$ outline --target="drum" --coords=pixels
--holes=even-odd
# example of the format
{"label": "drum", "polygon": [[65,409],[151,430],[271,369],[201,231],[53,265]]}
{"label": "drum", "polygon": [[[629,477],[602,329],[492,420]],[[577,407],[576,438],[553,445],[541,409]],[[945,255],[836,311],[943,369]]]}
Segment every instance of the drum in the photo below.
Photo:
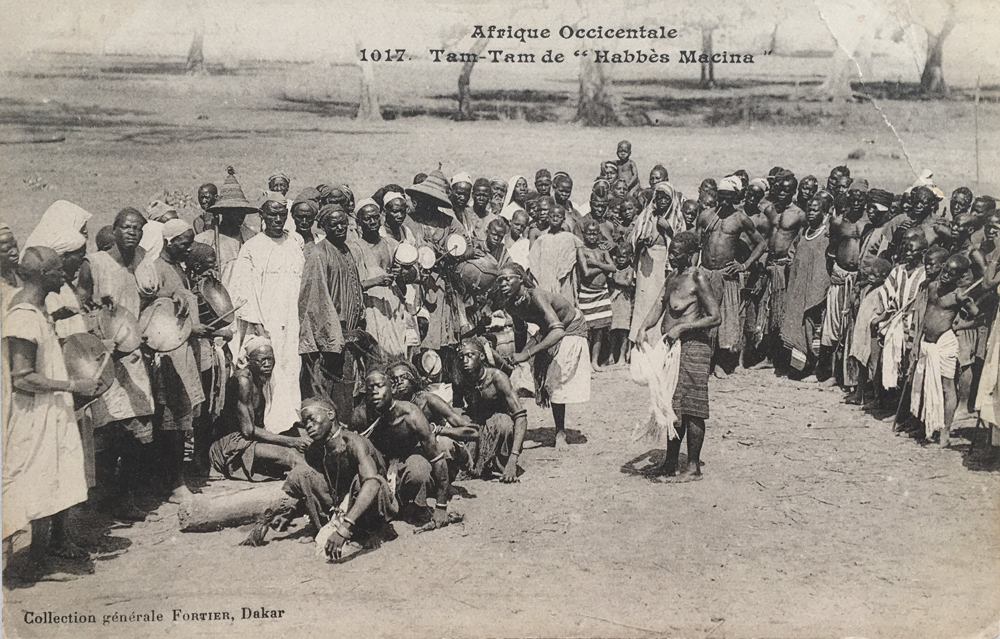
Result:
{"label": "drum", "polygon": [[227,290],[215,277],[205,277],[199,282],[197,292],[200,300],[204,302],[205,308],[209,311],[204,319],[206,324],[229,324],[235,319],[235,309]]}
{"label": "drum", "polygon": [[456,272],[467,292],[476,295],[485,293],[495,284],[500,269],[497,260],[489,253],[458,263],[455,267]]}
{"label": "drum", "polygon": [[450,235],[446,240],[446,248],[449,254],[455,257],[463,256],[469,248],[465,237],[460,234],[455,233]]}
{"label": "drum", "polygon": [[139,320],[139,327],[144,341],[150,349],[160,352],[168,352],[178,349],[190,336],[193,324],[190,314],[179,316],[180,310],[171,298],[160,297],[141,312]]}
{"label": "drum", "polygon": [[63,354],[70,381],[95,380],[99,381],[95,394],[89,397],[98,397],[108,390],[115,379],[114,366],[110,360],[112,356],[110,352],[102,341],[92,333],[76,333],[68,336],[63,342]]}
{"label": "drum", "polygon": [[422,269],[427,270],[433,267],[436,262],[436,256],[432,248],[426,246],[422,246],[417,249],[418,253],[417,261]]}
{"label": "drum", "polygon": [[102,337],[114,343],[115,350],[121,353],[130,353],[136,350],[142,343],[142,338],[137,319],[132,313],[125,308],[117,305],[112,307],[101,307],[94,312],[93,316],[96,320],[97,327]]}
{"label": "drum", "polygon": [[418,261],[419,255],[418,249],[413,245],[406,242],[402,242],[397,247],[394,254],[394,261],[401,266],[412,266]]}

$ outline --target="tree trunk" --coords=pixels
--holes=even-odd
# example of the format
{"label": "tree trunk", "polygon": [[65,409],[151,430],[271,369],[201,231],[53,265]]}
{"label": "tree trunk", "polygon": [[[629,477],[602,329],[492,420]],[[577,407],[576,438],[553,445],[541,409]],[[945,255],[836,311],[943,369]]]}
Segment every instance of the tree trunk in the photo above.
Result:
{"label": "tree trunk", "polygon": [[709,61],[701,63],[701,76],[700,87],[707,89],[715,88],[714,73],[714,63],[710,60],[713,53],[713,36],[714,28],[702,28],[702,47],[700,53],[702,55],[707,55]]}
{"label": "tree trunk", "polygon": [[851,84],[855,68],[854,64],[849,56],[842,48],[838,47],[835,51],[830,63],[825,80],[816,90],[817,94],[820,98],[836,102],[853,100],[853,91]]}
{"label": "tree trunk", "polygon": [[205,75],[203,50],[204,32],[201,30],[196,30],[187,55],[186,73],[190,75]]}
{"label": "tree trunk", "polygon": [[246,488],[236,492],[213,496],[197,495],[182,505],[177,509],[181,532],[208,532],[242,525],[250,522],[264,513],[267,508],[284,495],[281,482],[263,482],[250,485]]}
{"label": "tree trunk", "polygon": [[944,94],[949,91],[943,76],[943,47],[946,39],[955,26],[954,7],[950,5],[943,27],[936,35],[927,29],[928,40],[926,61],[921,76],[920,83],[922,94]]}
{"label": "tree trunk", "polygon": [[491,39],[486,38],[476,39],[476,41],[468,53],[476,56],[476,59],[467,59],[463,64],[458,80],[458,95],[459,107],[457,117],[458,120],[466,121],[475,119],[475,115],[472,107],[470,83],[471,75],[479,55],[483,52]]}
{"label": "tree trunk", "polygon": [[578,108],[575,120],[581,122],[586,126],[618,126],[622,124],[614,97],[608,87],[608,83],[601,65],[595,64],[589,56],[580,56],[579,89],[579,97]]}
{"label": "tree trunk", "polygon": [[364,62],[360,62],[361,74],[361,93],[359,106],[355,119],[369,121],[379,121],[383,120],[377,94],[374,87],[374,69],[373,62],[369,61]]}

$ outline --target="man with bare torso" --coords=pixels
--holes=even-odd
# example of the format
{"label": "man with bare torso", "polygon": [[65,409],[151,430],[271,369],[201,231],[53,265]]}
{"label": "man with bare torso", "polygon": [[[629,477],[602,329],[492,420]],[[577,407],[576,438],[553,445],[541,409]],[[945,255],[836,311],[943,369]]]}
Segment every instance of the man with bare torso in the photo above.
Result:
{"label": "man with bare torso", "polygon": [[789,251],[801,229],[806,226],[806,213],[793,200],[796,194],[797,180],[792,172],[782,171],[774,176],[774,185],[766,200],[761,205],[761,209],[768,218],[771,224],[761,298],[758,304],[756,330],[760,333],[762,346],[776,365],[783,361],[787,353],[780,339],[780,330],[784,315],[786,286],[791,259]]}
{"label": "man with bare torso", "polygon": [[[412,403],[395,399],[390,377],[378,369],[368,371],[365,380],[365,403],[353,411],[350,428],[365,435],[386,460],[390,485],[395,485],[401,513],[417,524],[427,524],[430,519],[438,528],[447,525],[450,478],[447,463],[447,453],[440,451],[432,429],[420,409]],[[429,495],[437,498],[432,514],[427,503]]]}
{"label": "man with bare torso", "polygon": [[918,229],[923,233],[928,246],[939,245],[948,246],[951,240],[951,230],[946,221],[937,215],[940,202],[936,194],[929,187],[921,186],[911,192],[908,199],[912,206],[907,217],[901,222],[894,235],[892,244],[894,248],[901,245],[904,234],[911,229]]}
{"label": "man with bare torso", "polygon": [[859,180],[852,185],[848,195],[841,198],[845,205],[834,214],[829,225],[829,243],[827,251],[831,283],[827,293],[826,310],[821,337],[821,345],[826,348],[836,348],[842,341],[844,330],[850,323],[851,301],[860,263],[860,249],[862,236],[866,223],[864,218],[866,198],[862,190],[855,187],[863,181]]}
{"label": "man with bare torso", "polygon": [[473,475],[490,480],[498,472],[502,483],[517,482],[517,467],[527,429],[527,415],[507,375],[499,369],[485,365],[485,350],[481,342],[475,339],[464,339],[459,349],[461,373],[457,382],[458,388],[466,402],[467,419],[479,427],[480,435],[477,443],[468,445],[474,454]]}
{"label": "man with bare torso", "polygon": [[969,259],[962,255],[953,255],[946,262],[937,280],[929,285],[927,291],[927,306],[924,312],[919,354],[913,376],[910,406],[911,412],[923,422],[925,438],[929,440],[935,431],[940,431],[940,445],[943,449],[949,446],[950,430],[957,404],[957,395],[955,381],[958,350],[958,341],[952,329],[953,324],[960,311],[964,311],[970,317],[979,313],[975,302],[957,285],[970,267]]}
{"label": "man with bare torso", "polygon": [[653,327],[662,317],[661,332],[671,345],[680,341],[680,351],[678,380],[672,398],[673,409],[680,422],[676,438],[668,441],[667,456],[658,471],[668,479],[677,477],[681,439],[687,434],[688,459],[686,468],[680,469],[682,480],[701,478],[700,454],[705,434],[705,420],[709,417],[708,380],[712,349],[708,331],[722,322],[718,301],[702,269],[691,264],[698,253],[700,243],[696,233],[685,231],[675,237],[669,249],[669,259],[672,270],[667,276],[662,296],[647,315],[637,335],[637,344],[648,340],[647,330]]}
{"label": "man with bare torso", "polygon": [[211,445],[209,455],[213,468],[227,478],[254,481],[281,477],[288,473],[302,457],[310,442],[304,438],[287,433],[272,433],[263,426],[271,375],[274,368],[274,354],[268,339],[254,335],[246,343],[247,367],[238,371],[233,378],[227,404],[217,424],[229,432]]}
{"label": "man with bare torso", "polygon": [[[743,275],[752,264],[756,262],[767,248],[767,244],[748,216],[737,207],[738,195],[743,186],[739,177],[726,177],[719,182],[717,208],[704,210],[699,217],[697,227],[702,239],[701,265],[706,269],[706,276],[720,303],[721,323],[718,330],[715,373],[721,378],[736,368],[743,339],[743,320],[740,293]],[[744,234],[748,237],[751,245],[750,255],[744,263],[737,260],[737,249],[740,238]]]}

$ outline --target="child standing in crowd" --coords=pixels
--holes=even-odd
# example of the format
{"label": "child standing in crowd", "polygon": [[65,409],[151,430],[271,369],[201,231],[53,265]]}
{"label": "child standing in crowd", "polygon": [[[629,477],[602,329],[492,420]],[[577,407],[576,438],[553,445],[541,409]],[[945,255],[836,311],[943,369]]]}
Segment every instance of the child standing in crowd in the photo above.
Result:
{"label": "child standing in crowd", "polygon": [[615,366],[628,362],[630,345],[628,337],[633,309],[635,278],[635,272],[632,264],[631,254],[626,245],[616,244],[609,253],[614,262],[616,269],[607,280],[611,295],[612,320],[610,330],[611,352],[609,359],[613,357]]}
{"label": "child standing in crowd", "polygon": [[639,186],[639,181],[637,168],[634,162],[630,158],[632,148],[630,142],[626,140],[621,140],[617,146],[617,154],[618,178],[626,181],[628,191],[631,192]]}

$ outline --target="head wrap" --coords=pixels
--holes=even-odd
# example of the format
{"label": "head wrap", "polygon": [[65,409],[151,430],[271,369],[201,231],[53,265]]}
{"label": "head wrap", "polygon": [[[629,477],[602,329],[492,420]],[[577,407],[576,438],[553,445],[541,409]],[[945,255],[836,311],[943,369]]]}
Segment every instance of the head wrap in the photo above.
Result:
{"label": "head wrap", "polygon": [[770,186],[769,182],[764,178],[755,178],[749,181],[749,186],[755,186],[759,188],[763,191],[765,195],[769,192]]}
{"label": "head wrap", "polygon": [[276,202],[282,205],[287,206],[287,197],[279,192],[271,191],[263,191],[264,202]]}
{"label": "head wrap", "polygon": [[357,203],[356,211],[360,212],[365,206],[374,206],[378,209],[381,210],[377,202],[372,198],[365,198]]}
{"label": "head wrap", "polygon": [[208,261],[216,257],[214,249],[210,245],[199,242],[194,242],[191,247],[187,259],[188,265],[197,270],[206,270],[203,268],[198,268],[206,265]]}
{"label": "head wrap", "polygon": [[342,212],[346,214],[346,209],[342,204],[335,202],[334,203],[328,204],[322,207],[319,211],[316,221],[321,227],[325,225],[327,219],[335,212]]}
{"label": "head wrap", "polygon": [[12,232],[8,224],[5,222],[0,221],[0,235],[7,234]]}
{"label": "head wrap", "polygon": [[387,191],[383,197],[383,207],[387,206],[391,202],[398,199],[405,202],[405,198],[403,194],[396,191]]}
{"label": "head wrap", "polygon": [[681,212],[681,206],[683,198],[682,193],[674,188],[670,182],[665,181],[656,184],[653,188],[650,199],[640,214],[636,217],[626,238],[633,250],[634,255],[637,251],[638,240],[655,238],[658,233],[657,226],[657,217],[654,213],[655,207],[655,194],[658,190],[671,196],[671,203],[669,208],[663,216],[673,231],[674,235],[686,230],[686,223]]}
{"label": "head wrap", "polygon": [[258,349],[264,347],[272,347],[272,342],[266,337],[257,335],[253,335],[248,337],[243,346],[244,353],[248,356]]}
{"label": "head wrap", "polygon": [[172,219],[165,223],[162,228],[162,236],[164,240],[169,241],[181,235],[187,231],[194,229],[189,222],[181,219]]}
{"label": "head wrap", "polygon": [[160,200],[156,200],[148,206],[146,211],[147,213],[148,219],[161,222],[165,222],[166,215],[172,212],[176,214],[177,212],[175,208]]}
{"label": "head wrap", "polygon": [[270,175],[268,179],[268,186],[276,179],[280,178],[285,180],[286,182],[290,182],[289,177],[284,173],[280,171],[276,171]]}
{"label": "head wrap", "polygon": [[142,228],[142,235],[139,245],[145,252],[145,259],[150,260],[155,260],[159,255],[163,247],[163,237],[162,232],[164,223],[151,220],[146,222]]}
{"label": "head wrap", "polygon": [[875,189],[868,190],[868,201],[884,207],[887,209],[892,206],[894,197],[892,193],[881,189]]}
{"label": "head wrap", "polygon": [[535,177],[536,182],[543,177],[551,179],[552,177],[550,172],[546,169],[541,169],[536,172]]}
{"label": "head wrap", "polygon": [[78,249],[86,245],[86,238],[81,231],[92,215],[77,205],[64,200],[59,200],[52,204],[43,214],[38,224],[26,240],[22,250],[31,247],[47,247],[61,255]]}
{"label": "head wrap", "polygon": [[527,180],[524,176],[516,175],[511,177],[507,184],[507,189],[504,198],[503,205],[499,215],[509,222],[515,210],[523,210],[523,206],[513,201],[515,187],[518,181],[524,179],[527,184]]}
{"label": "head wrap", "polygon": [[863,192],[867,192],[869,188],[869,184],[867,180],[862,178],[863,179],[855,179],[850,186],[849,190],[859,191]]}
{"label": "head wrap", "polygon": [[317,215],[319,211],[319,206],[317,202],[311,199],[296,199],[290,208],[290,213],[293,208],[304,206],[308,207],[312,215]]}
{"label": "head wrap", "polygon": [[451,187],[459,183],[467,183],[471,185],[473,183],[473,179],[471,177],[468,173],[460,173],[452,177],[450,183]]}
{"label": "head wrap", "polygon": [[742,182],[738,176],[728,176],[720,180],[717,187],[719,191],[729,191],[738,192],[742,190]]}
{"label": "head wrap", "polygon": [[315,187],[306,187],[299,192],[295,199],[295,202],[308,201],[318,202],[320,198],[320,193]]}

